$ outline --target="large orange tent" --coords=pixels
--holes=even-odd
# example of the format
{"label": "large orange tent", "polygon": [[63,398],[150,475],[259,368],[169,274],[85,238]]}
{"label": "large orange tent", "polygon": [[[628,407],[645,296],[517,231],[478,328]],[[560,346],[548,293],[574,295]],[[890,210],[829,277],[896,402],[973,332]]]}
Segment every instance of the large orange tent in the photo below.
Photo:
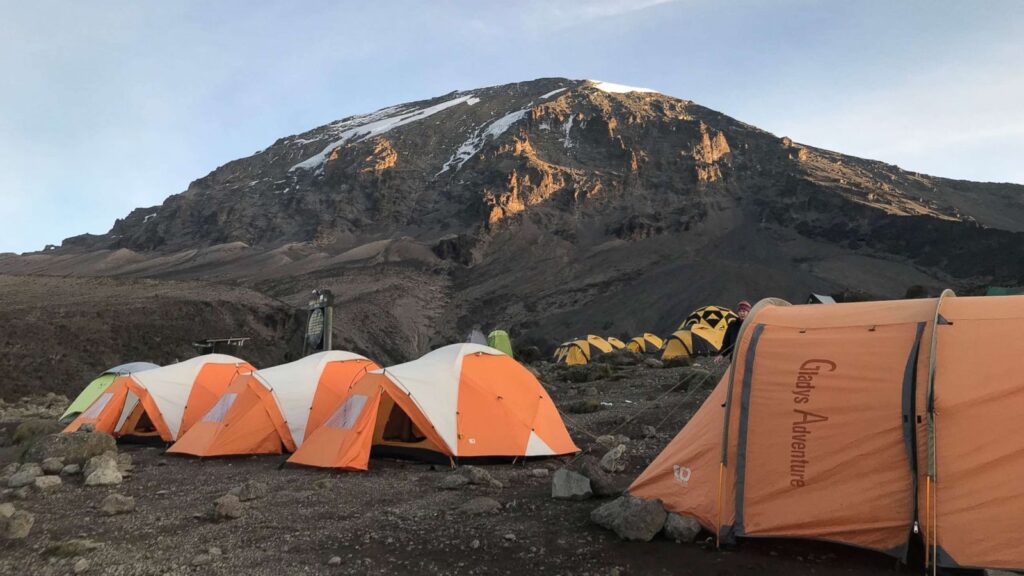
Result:
{"label": "large orange tent", "polygon": [[331,416],[309,436],[288,462],[313,466],[357,470],[367,470],[371,449],[376,447],[388,448],[409,454],[423,451],[450,459],[487,456],[518,457],[561,455],[577,451],[550,397],[532,374],[512,358],[490,347],[472,344],[455,344],[435,350],[414,361],[370,372],[355,383],[343,400],[335,404]]}
{"label": "large orange tent", "polygon": [[67,426],[65,432],[75,431],[85,424],[93,424],[97,431],[106,432],[116,436],[143,436],[158,437],[166,442],[173,442],[183,434],[210,409],[240,371],[255,370],[247,362],[231,356],[219,354],[208,354],[164,367],[118,376],[95,401]]}
{"label": "large orange tent", "polygon": [[205,457],[250,454],[279,454],[284,450],[293,451],[302,444],[308,433],[321,424],[356,380],[370,370],[380,368],[377,364],[360,355],[343,351],[327,351],[308,356],[297,361],[266,369],[239,373],[211,410],[167,451]]}
{"label": "large orange tent", "polygon": [[737,537],[798,537],[828,540],[904,556],[915,524],[921,530],[930,563],[949,567],[1024,568],[1024,550],[1017,539],[1024,528],[1024,490],[1018,480],[1024,475],[1024,377],[1015,362],[1024,355],[1024,297],[955,297],[949,292],[939,299],[841,304],[830,306],[786,306],[782,301],[764,301],[754,308],[742,328],[730,370],[691,421],[629,488],[635,496],[661,499],[669,510],[698,519],[703,526],[727,541]]}

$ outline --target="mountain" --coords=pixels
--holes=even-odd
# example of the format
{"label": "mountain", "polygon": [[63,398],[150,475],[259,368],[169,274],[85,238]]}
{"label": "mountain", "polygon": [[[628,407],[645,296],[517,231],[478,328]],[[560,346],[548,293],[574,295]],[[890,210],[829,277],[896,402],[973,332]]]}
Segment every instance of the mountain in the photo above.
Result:
{"label": "mountain", "polygon": [[[250,353],[281,359],[294,352],[298,311],[312,287],[332,288],[337,297],[336,343],[388,362],[407,359],[458,337],[474,325],[507,327],[518,340],[543,346],[582,333],[670,332],[691,308],[710,302],[725,304],[771,295],[800,300],[809,292],[862,291],[881,297],[901,297],[909,285],[970,290],[988,284],[1024,284],[1024,186],[949,180],[906,171],[890,164],[846,156],[776,136],[687,100],[611,83],[550,78],[448,94],[348,118],[278,141],[254,155],[224,164],[157,206],[135,209],[104,234],[69,237],[61,246],[26,255],[0,255],[0,274],[19,287],[49,276],[73,277],[76,302],[84,291],[99,301],[143,278],[189,302],[204,300],[207,289],[220,294],[212,310],[225,318],[192,338],[262,330],[280,342]],[[149,324],[152,335],[190,333],[191,319],[171,312]],[[70,343],[61,348],[77,375],[105,367]],[[133,349],[134,358],[168,361],[166,339]],[[0,303],[0,309],[54,306],[29,288],[18,303]],[[94,313],[78,304],[80,322],[119,324],[114,311]],[[264,320],[253,323],[250,309],[238,304],[265,297]],[[156,298],[151,305],[159,317],[164,305]],[[14,335],[3,346],[25,345]],[[144,324],[131,327],[148,339]],[[105,284],[80,280],[106,276]]]}

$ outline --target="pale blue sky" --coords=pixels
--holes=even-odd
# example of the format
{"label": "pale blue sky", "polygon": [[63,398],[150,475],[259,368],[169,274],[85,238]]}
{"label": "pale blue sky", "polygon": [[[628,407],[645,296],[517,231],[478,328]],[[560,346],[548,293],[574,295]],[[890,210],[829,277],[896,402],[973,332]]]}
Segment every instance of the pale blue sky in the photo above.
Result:
{"label": "pale blue sky", "polygon": [[102,233],[134,207],[154,205],[225,162],[251,154],[276,140],[348,115],[464,89],[549,76],[598,79],[646,87],[697,102],[796,141],[898,164],[908,169],[949,177],[1024,183],[1024,1],[953,2],[939,1],[672,0],[398,1],[239,1],[0,0],[0,252],[36,250],[82,232]]}

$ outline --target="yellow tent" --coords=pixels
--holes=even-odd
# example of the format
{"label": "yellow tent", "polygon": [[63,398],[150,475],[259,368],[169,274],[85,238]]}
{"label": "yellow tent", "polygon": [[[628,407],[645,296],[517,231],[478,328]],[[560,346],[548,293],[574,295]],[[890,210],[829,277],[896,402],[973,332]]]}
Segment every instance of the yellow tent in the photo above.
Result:
{"label": "yellow tent", "polygon": [[733,311],[727,308],[716,306],[707,306],[698,309],[691,313],[674,333],[666,341],[662,358],[666,360],[681,356],[693,357],[718,355],[721,349],[726,332],[730,324],[740,319]]}
{"label": "yellow tent", "polygon": [[626,347],[626,344],[617,338],[613,337],[609,337],[605,340],[615,349],[622,349]]}
{"label": "yellow tent", "polygon": [[631,350],[638,353],[653,353],[659,351],[664,345],[664,341],[656,335],[649,333],[645,333],[640,336],[634,337],[627,343],[627,347]]}
{"label": "yellow tent", "polygon": [[589,363],[593,357],[599,354],[612,351],[614,348],[606,339],[593,335],[589,335],[584,339],[576,340],[563,345],[559,350],[565,350],[560,354],[557,350],[555,357],[557,362],[563,362],[568,365],[577,365]]}

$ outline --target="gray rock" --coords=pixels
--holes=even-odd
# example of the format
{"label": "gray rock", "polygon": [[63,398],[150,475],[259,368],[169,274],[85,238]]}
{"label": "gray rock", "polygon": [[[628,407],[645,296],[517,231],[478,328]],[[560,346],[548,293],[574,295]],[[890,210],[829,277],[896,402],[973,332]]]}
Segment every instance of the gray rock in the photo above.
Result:
{"label": "gray rock", "polygon": [[494,488],[502,488],[503,484],[492,476],[489,472],[481,468],[474,466],[464,466],[458,470],[468,479],[471,484],[487,486]]}
{"label": "gray rock", "polygon": [[81,466],[77,464],[70,464],[63,467],[60,473],[63,476],[72,476],[77,475],[81,473]]}
{"label": "gray rock", "polygon": [[644,358],[642,365],[648,368],[659,369],[664,368],[664,364],[661,360],[654,358]]}
{"label": "gray rock", "polygon": [[131,454],[125,453],[118,453],[114,455],[117,466],[120,471],[125,472],[133,470],[133,463]]}
{"label": "gray rock", "polygon": [[73,538],[50,544],[45,550],[45,555],[66,558],[71,558],[81,556],[93,550],[100,548],[101,544],[88,539],[80,538]]}
{"label": "gray rock", "polygon": [[243,508],[241,502],[238,497],[232,494],[227,494],[215,500],[211,517],[215,521],[221,521],[239,518],[243,512]]}
{"label": "gray rock", "polygon": [[598,460],[591,456],[586,456],[582,461],[580,468],[580,473],[589,479],[592,490],[595,496],[604,497],[618,495],[628,486],[629,480],[620,480],[614,477],[602,469]]}
{"label": "gray rock", "polygon": [[657,436],[657,431],[655,427],[648,425],[642,426],[642,433],[645,438],[652,438]]}
{"label": "gray rock", "polygon": [[79,426],[78,432],[88,433],[95,432],[96,428],[94,423],[86,423]]}
{"label": "gray rock", "polygon": [[9,503],[0,503],[0,521],[5,520],[11,517],[14,513],[16,509],[13,504]]}
{"label": "gray rock", "polygon": [[437,487],[444,490],[456,490],[462,488],[468,484],[470,480],[461,474],[453,473],[445,476],[437,483]]}
{"label": "gray rock", "polygon": [[28,536],[34,524],[34,515],[26,511],[20,510],[15,510],[10,517],[6,518],[3,522],[5,524],[4,535],[7,539],[22,539]]}
{"label": "gray rock", "polygon": [[73,570],[74,574],[82,574],[88,571],[90,567],[90,563],[86,558],[81,558],[73,565]]}
{"label": "gray rock", "polygon": [[13,490],[12,497],[19,500],[28,500],[32,493],[32,485],[27,485]]}
{"label": "gray rock", "polygon": [[269,493],[269,489],[266,484],[256,481],[249,481],[233,489],[228,493],[237,496],[240,501],[249,501],[265,497]]}
{"label": "gray rock", "polygon": [[589,479],[577,473],[565,468],[561,468],[555,472],[552,478],[551,491],[551,495],[554,499],[577,500],[583,500],[591,497],[593,493]]}
{"label": "gray rock", "polygon": [[666,521],[667,514],[660,501],[643,500],[627,495],[605,504],[592,511],[590,518],[592,522],[613,531],[622,539],[638,541],[650,541],[657,533],[661,531]]}
{"label": "gray rock", "polygon": [[211,555],[207,553],[202,553],[192,558],[191,563],[192,566],[201,566],[209,564],[214,560]]}
{"label": "gray rock", "polygon": [[313,487],[318,490],[333,491],[338,489],[338,483],[332,478],[322,478],[317,480],[313,483]]}
{"label": "gray rock", "polygon": [[39,476],[34,479],[33,488],[37,491],[44,494],[48,494],[56,492],[62,484],[62,479],[58,476]]}
{"label": "gray rock", "polygon": [[217,556],[221,556],[223,553],[221,548],[214,546],[208,548],[208,553],[212,556],[216,557]]}
{"label": "gray rock", "polygon": [[529,471],[529,475],[534,478],[540,478],[542,479],[550,477],[550,471],[545,468],[536,468]]}
{"label": "gray rock", "polygon": [[42,471],[38,464],[25,464],[19,468],[17,472],[10,477],[7,483],[8,488],[19,488],[33,484],[36,478],[42,475]]}
{"label": "gray rock", "polygon": [[59,474],[65,465],[61,458],[46,458],[41,464],[41,468],[44,474]]}
{"label": "gray rock", "polygon": [[328,560],[327,565],[332,566],[337,566],[341,565],[342,561],[342,559],[338,556],[333,556]]}
{"label": "gray rock", "polygon": [[41,438],[27,451],[25,459],[34,462],[41,462],[50,458],[61,458],[65,464],[76,464],[83,465],[94,457],[109,452],[116,452],[117,448],[113,437],[107,434],[94,432],[80,432],[52,434]]}
{"label": "gray rock", "polygon": [[110,486],[120,484],[123,480],[123,476],[117,465],[115,457],[110,453],[105,453],[98,456],[95,456],[87,462],[83,471],[86,486]]}
{"label": "gray rock", "polygon": [[595,441],[598,444],[609,450],[620,444],[615,435],[608,435],[603,435],[596,438]]}
{"label": "gray rock", "polygon": [[620,444],[607,452],[600,460],[600,467],[607,472],[615,473],[625,471],[627,460],[625,456],[626,447],[624,444]]}
{"label": "gray rock", "polygon": [[495,500],[485,496],[481,496],[472,499],[460,506],[458,510],[464,514],[469,514],[473,515],[478,514],[492,513],[501,510],[501,504]]}
{"label": "gray rock", "polygon": [[107,516],[129,513],[135,510],[136,504],[134,497],[113,493],[107,496],[101,503],[100,508],[100,512]]}
{"label": "gray rock", "polygon": [[674,513],[668,513],[663,529],[664,534],[668,539],[683,543],[690,543],[694,541],[701,530],[701,526],[698,521],[690,517],[681,515]]}
{"label": "gray rock", "polygon": [[10,476],[16,473],[19,469],[21,465],[17,462],[13,462],[5,466],[0,472],[0,476]]}

